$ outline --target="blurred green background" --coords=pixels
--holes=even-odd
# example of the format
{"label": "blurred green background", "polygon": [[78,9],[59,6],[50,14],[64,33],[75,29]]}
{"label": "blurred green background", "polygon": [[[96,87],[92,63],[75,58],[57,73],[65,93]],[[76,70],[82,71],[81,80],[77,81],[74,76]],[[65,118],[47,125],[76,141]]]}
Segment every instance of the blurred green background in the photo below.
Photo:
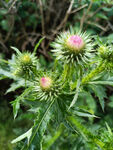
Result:
{"label": "blurred green background", "polygon": [[[39,58],[40,62],[43,66],[48,66],[48,64],[52,65],[53,59],[51,55],[50,50],[51,49],[50,44],[58,34],[59,33],[68,29],[73,25],[73,28],[77,28],[87,32],[91,34],[100,36],[102,41],[113,44],[113,1],[111,0],[51,0],[0,0],[0,58],[10,59],[13,52],[9,46],[14,46],[22,51],[27,50],[32,51],[35,45],[41,37],[45,37],[39,48],[37,52],[37,57]],[[25,131],[32,123],[32,116],[25,110],[28,109],[24,106],[21,106],[21,110],[20,114],[23,113],[23,115],[19,117],[15,120],[13,118],[12,108],[10,102],[15,99],[15,97],[21,93],[21,89],[10,93],[6,94],[6,90],[9,88],[9,84],[13,81],[5,78],[4,80],[0,81],[0,150],[12,150],[14,145],[11,144],[11,140],[19,135]],[[112,128],[113,124],[113,118],[112,120],[113,112],[113,87],[106,87],[107,95],[105,105],[105,112],[102,111],[99,105],[98,112],[101,117],[100,123],[106,120]],[[4,68],[5,67],[0,61],[0,67]]]}

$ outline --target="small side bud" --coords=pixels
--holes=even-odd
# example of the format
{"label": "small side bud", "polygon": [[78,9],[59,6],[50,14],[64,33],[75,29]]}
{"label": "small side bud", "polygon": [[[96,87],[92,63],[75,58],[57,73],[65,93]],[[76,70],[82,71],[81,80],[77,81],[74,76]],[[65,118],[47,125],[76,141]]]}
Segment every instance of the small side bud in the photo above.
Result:
{"label": "small side bud", "polygon": [[108,56],[109,49],[107,47],[103,45],[102,45],[98,48],[98,52],[101,58],[107,58]]}

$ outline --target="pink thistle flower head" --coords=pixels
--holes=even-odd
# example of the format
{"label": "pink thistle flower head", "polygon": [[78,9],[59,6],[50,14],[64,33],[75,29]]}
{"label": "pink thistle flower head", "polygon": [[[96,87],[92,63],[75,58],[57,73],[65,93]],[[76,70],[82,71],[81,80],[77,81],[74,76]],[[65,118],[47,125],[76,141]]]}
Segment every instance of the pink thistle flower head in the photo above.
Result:
{"label": "pink thistle flower head", "polygon": [[40,85],[43,90],[49,90],[51,88],[52,84],[52,79],[48,77],[42,77],[40,80]]}
{"label": "pink thistle flower head", "polygon": [[70,50],[75,52],[76,53],[77,53],[83,49],[85,44],[84,43],[83,39],[79,36],[77,35],[74,35],[70,36],[67,40],[67,45]]}

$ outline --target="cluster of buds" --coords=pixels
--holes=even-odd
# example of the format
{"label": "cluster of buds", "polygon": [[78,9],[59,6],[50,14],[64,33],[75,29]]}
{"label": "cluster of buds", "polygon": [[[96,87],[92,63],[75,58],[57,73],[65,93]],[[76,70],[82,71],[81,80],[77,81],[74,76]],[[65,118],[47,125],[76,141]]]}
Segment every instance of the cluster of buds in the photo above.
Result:
{"label": "cluster of buds", "polygon": [[[93,58],[94,54],[93,51],[94,53],[93,47],[94,45],[91,40],[91,37],[85,33],[70,31],[69,32],[65,32],[60,34],[52,44],[53,50],[52,50],[57,58],[55,59],[59,60],[68,66],[65,70],[65,66],[64,68],[64,77],[67,78],[66,73],[65,74],[66,70],[68,75],[70,73],[68,67],[72,68],[78,68],[74,66],[76,66],[80,67],[80,65],[83,66],[89,62]],[[61,93],[63,88],[61,84],[65,81],[61,77],[62,82],[58,82],[55,76],[57,76],[58,75],[53,76],[53,74],[47,74],[49,73],[43,74],[43,72],[35,82],[34,80],[34,90],[36,94],[37,99],[43,101],[41,100],[51,101],[55,98],[58,98]],[[38,62],[36,56],[35,58],[35,53],[26,52],[22,53],[18,50],[17,53],[15,64],[15,68],[14,75],[22,77],[29,77],[30,73],[34,73],[33,70],[36,69],[37,63]],[[113,51],[111,47],[101,45],[98,49],[98,55],[101,61],[100,62],[103,62],[107,65],[101,65],[101,63],[99,64],[98,68],[97,68],[90,73],[87,77],[82,80],[82,83],[85,83],[91,79],[93,75],[94,75],[103,71],[104,66],[106,66],[106,68],[110,70],[113,66]]]}

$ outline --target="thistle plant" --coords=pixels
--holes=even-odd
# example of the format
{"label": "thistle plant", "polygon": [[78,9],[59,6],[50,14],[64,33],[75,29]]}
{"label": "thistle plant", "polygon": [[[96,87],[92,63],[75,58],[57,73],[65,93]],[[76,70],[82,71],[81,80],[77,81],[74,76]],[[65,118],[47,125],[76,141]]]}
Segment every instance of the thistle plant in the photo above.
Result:
{"label": "thistle plant", "polygon": [[[20,95],[13,101],[11,103],[13,107],[14,117],[15,119],[17,117],[19,109],[21,109],[21,103],[28,106],[30,108],[29,111],[33,113],[33,126],[25,133],[12,141],[14,143],[22,141],[22,145],[21,150],[30,150],[34,147],[34,150],[40,150],[43,148],[44,150],[57,148],[58,149],[62,149],[62,145],[68,144],[68,149],[72,150],[77,149],[78,142],[82,141],[83,146],[82,149],[87,149],[92,148],[92,150],[101,149],[106,150],[107,144],[110,144],[111,148],[113,148],[111,141],[108,137],[107,142],[106,142],[101,138],[93,132],[93,125],[90,131],[89,127],[95,120],[95,118],[99,120],[98,113],[98,101],[104,112],[105,101],[103,100],[107,97],[105,85],[113,86],[113,80],[112,73],[108,74],[108,70],[112,72],[113,66],[113,50],[112,46],[106,45],[96,45],[94,41],[92,43],[92,38],[85,32],[74,32],[74,29],[66,32],[62,33],[56,37],[55,41],[51,45],[53,49],[52,51],[56,57],[55,63],[50,69],[44,68],[43,69],[36,56],[36,51],[39,45],[42,41],[42,38],[34,49],[33,53],[27,51],[23,52],[13,47],[16,52],[15,60],[8,60],[9,68],[9,72],[3,69],[1,75],[9,77],[14,79],[14,83],[12,84],[10,88],[7,92],[16,90],[17,88],[24,87],[24,92]],[[110,132],[112,138],[113,132],[107,124],[108,131]],[[84,117],[88,117],[87,126]],[[13,71],[15,78],[11,76]],[[41,67],[37,69],[37,64]],[[87,144],[83,144],[85,140]],[[106,137],[108,132],[105,132]]]}

